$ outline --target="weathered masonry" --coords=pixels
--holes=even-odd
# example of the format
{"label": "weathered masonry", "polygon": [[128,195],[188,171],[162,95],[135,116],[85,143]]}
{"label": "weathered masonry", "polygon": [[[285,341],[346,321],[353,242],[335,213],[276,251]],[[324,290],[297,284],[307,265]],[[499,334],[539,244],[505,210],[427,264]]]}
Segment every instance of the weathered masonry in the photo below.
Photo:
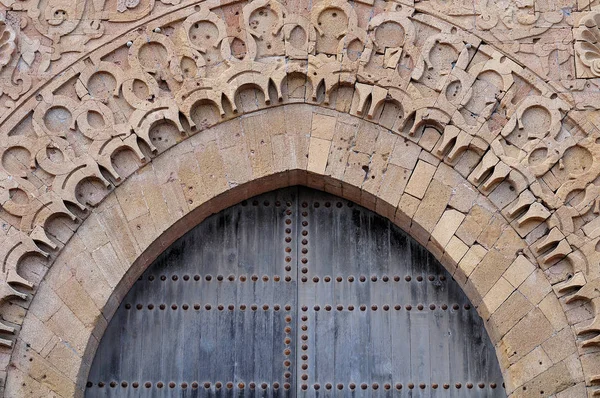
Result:
{"label": "weathered masonry", "polygon": [[[600,104],[600,6],[596,0],[468,1],[411,0],[305,1],[75,0],[0,0],[0,353],[0,387],[6,397],[77,397],[114,394],[235,394],[279,396],[355,395],[588,397],[600,394]],[[219,332],[245,344],[225,347]],[[308,246],[302,247],[302,223],[307,221]],[[205,337],[188,341],[186,331],[194,331]],[[204,376],[207,360],[220,366]],[[223,256],[235,247],[234,260]],[[240,229],[232,231],[234,213]],[[171,344],[153,340],[168,336]]]}

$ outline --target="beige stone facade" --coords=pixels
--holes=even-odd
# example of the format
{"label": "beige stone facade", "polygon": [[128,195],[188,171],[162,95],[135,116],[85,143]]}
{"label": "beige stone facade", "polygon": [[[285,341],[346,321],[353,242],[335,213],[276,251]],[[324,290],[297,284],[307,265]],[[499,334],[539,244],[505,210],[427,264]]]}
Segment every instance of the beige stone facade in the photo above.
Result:
{"label": "beige stone facade", "polygon": [[253,195],[289,185],[308,185],[350,199],[390,219],[430,250],[453,275],[483,318],[502,367],[508,393],[513,397],[582,397],[600,395],[600,16],[597,1],[431,1],[257,0],[251,1],[121,0],[0,0],[0,166],[1,350],[2,388],[6,397],[82,397],[89,366],[104,329],[128,288],[163,249],[206,217]]}

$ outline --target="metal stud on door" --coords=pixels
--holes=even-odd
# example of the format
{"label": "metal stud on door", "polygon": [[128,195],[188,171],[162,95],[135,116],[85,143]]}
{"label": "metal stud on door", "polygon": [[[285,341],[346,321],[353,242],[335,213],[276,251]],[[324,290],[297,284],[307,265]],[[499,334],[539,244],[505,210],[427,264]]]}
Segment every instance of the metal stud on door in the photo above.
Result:
{"label": "metal stud on door", "polygon": [[449,273],[423,248],[387,220],[353,203],[318,191],[297,187],[272,192],[249,200],[210,217],[171,246],[145,271],[124,299],[104,334],[88,378],[86,397],[240,397],[346,397],[400,396],[423,397],[505,397],[499,365],[481,320]]}

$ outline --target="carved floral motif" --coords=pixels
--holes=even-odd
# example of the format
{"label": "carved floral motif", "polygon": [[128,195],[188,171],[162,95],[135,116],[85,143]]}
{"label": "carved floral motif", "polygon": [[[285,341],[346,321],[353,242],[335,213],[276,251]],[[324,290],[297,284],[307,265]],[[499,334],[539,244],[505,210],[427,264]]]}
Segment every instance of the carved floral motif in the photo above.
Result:
{"label": "carved floral motif", "polygon": [[581,20],[579,26],[575,31],[575,48],[579,60],[591,75],[592,76],[586,76],[583,72],[581,77],[600,77],[600,11],[594,11],[584,16]]}
{"label": "carved floral motif", "polygon": [[15,33],[9,25],[2,19],[0,19],[0,70],[9,63],[14,51],[16,47],[15,40],[16,36]]}

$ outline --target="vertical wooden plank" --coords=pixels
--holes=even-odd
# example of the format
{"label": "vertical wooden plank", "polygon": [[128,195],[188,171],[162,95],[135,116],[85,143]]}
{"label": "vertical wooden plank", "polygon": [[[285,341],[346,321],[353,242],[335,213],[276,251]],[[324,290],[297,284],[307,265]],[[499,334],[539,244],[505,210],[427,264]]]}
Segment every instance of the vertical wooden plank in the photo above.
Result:
{"label": "vertical wooden plank", "polygon": [[[92,386],[86,390],[86,396],[220,397],[282,397],[418,397],[505,396],[500,372],[493,348],[474,309],[464,309],[469,303],[462,291],[430,253],[385,219],[338,197],[304,188],[290,188],[255,197],[211,217],[173,244],[152,264],[128,294],[105,332],[89,376]],[[111,381],[129,383],[127,387],[108,385]],[[139,383],[136,391],[130,386],[134,379]],[[487,386],[481,390],[476,386],[481,380]],[[472,390],[465,388],[468,382],[475,384]],[[488,387],[493,381],[497,389]]]}

